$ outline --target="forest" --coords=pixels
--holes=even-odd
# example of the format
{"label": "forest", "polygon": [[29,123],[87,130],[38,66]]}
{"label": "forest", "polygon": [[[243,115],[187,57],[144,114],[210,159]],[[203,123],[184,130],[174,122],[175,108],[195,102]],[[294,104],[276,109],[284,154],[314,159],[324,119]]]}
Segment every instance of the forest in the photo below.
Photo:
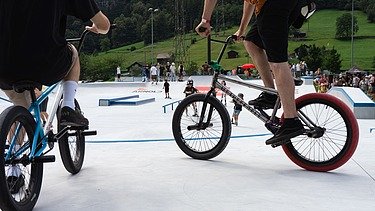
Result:
{"label": "forest", "polygon": [[[96,0],[100,8],[108,17],[113,24],[116,24],[116,28],[111,31],[107,36],[89,36],[85,43],[84,53],[96,53],[143,41],[146,46],[151,43],[151,28],[153,28],[153,35],[154,42],[156,42],[171,38],[178,34],[191,32],[201,19],[201,14],[203,6],[203,0],[198,1],[194,0]],[[225,29],[229,27],[238,25],[240,21],[242,13],[242,1],[234,0],[219,0],[211,21],[213,28],[218,31]],[[353,2],[354,10],[360,10],[366,13],[369,22],[375,22],[375,0],[313,0],[316,4],[318,9],[328,9],[351,10]],[[91,23],[83,23],[79,20],[70,16],[68,24],[69,28],[66,35],[67,38],[77,37],[83,30],[84,26]],[[152,23],[154,27],[150,27]]]}

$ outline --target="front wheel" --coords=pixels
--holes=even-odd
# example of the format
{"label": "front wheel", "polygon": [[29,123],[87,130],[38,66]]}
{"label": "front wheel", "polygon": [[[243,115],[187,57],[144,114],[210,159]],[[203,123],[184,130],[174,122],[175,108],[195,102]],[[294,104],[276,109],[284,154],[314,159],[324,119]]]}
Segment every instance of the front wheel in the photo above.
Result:
{"label": "front wheel", "polygon": [[3,111],[0,117],[0,200],[0,210],[32,210],[36,203],[40,193],[42,183],[43,171],[43,163],[30,162],[29,157],[33,140],[36,124],[33,117],[28,110],[20,106],[11,106]]}
{"label": "front wheel", "polygon": [[[206,94],[194,94],[185,98],[177,107],[174,113],[172,121],[172,128],[174,137],[177,144],[182,151],[189,156],[196,159],[200,159],[204,160],[213,158],[220,154],[226,147],[230,138],[231,130],[230,118],[226,109],[217,98],[210,96],[207,98],[206,105],[205,102]],[[199,122],[202,117],[203,121]],[[205,105],[207,106],[203,111]]]}
{"label": "front wheel", "polygon": [[350,159],[354,152],[358,144],[359,134],[358,123],[353,113],[349,107],[340,100],[332,95],[326,94],[311,93],[300,97],[296,100],[296,106],[300,115],[305,115],[316,127],[310,129],[307,133],[307,135],[303,135],[293,138],[290,143],[283,145],[283,150],[292,161],[299,166],[307,170],[321,172],[330,171],[340,167]]}
{"label": "front wheel", "polygon": [[[69,130],[63,137],[58,140],[59,148],[63,164],[66,170],[72,174],[77,174],[81,170],[83,163],[84,159],[85,147],[85,137],[82,133],[82,130]],[[59,132],[66,127],[60,124],[60,114],[61,106],[60,104],[57,115],[58,119],[58,130]],[[75,99],[75,105],[76,109],[80,110],[79,102]]]}

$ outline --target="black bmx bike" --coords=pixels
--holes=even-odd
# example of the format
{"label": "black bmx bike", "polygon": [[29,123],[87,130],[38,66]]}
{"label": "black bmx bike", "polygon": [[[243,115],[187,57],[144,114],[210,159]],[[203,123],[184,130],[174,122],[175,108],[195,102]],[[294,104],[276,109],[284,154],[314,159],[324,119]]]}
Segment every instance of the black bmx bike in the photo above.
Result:
{"label": "black bmx bike", "polygon": [[[187,155],[195,159],[207,160],[218,156],[226,147],[230,139],[231,133],[231,124],[230,117],[226,108],[216,97],[216,90],[220,90],[232,98],[263,122],[266,128],[274,134],[279,128],[283,120],[283,115],[277,116],[277,111],[281,104],[279,96],[271,113],[259,108],[255,108],[247,103],[219,82],[219,80],[223,80],[256,90],[278,95],[277,90],[236,79],[231,78],[219,73],[223,70],[219,64],[227,45],[233,40],[232,36],[228,37],[225,41],[213,39],[209,35],[208,40],[208,62],[215,71],[212,80],[211,87],[207,94],[194,94],[183,99],[174,112],[172,122],[172,128],[175,141],[181,150]],[[288,157],[297,165],[307,170],[321,172],[330,171],[340,167],[348,161],[355,151],[358,143],[359,135],[358,123],[352,111],[347,105],[337,98],[331,95],[319,93],[308,93],[296,99],[296,107],[298,112],[298,116],[304,125],[305,133],[294,138],[282,145],[282,148]],[[211,61],[211,41],[224,44],[223,45],[216,61]],[[195,111],[186,112],[193,109],[197,109],[199,115],[195,116],[188,114]],[[297,86],[301,84],[295,80]],[[280,145],[274,144],[273,148]]]}

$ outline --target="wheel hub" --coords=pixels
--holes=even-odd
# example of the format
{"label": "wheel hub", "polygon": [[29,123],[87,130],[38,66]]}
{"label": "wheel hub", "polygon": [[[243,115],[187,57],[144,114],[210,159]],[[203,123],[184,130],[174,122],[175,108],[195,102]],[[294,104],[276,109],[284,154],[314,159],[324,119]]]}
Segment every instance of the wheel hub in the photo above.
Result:
{"label": "wheel hub", "polygon": [[319,138],[323,136],[326,130],[325,128],[321,127],[316,127],[314,128],[313,128],[309,131],[307,132],[307,136],[311,138]]}
{"label": "wheel hub", "polygon": [[208,127],[212,127],[213,125],[213,123],[200,123],[202,124],[196,123],[198,124],[188,126],[187,128],[189,131],[192,130],[199,130],[197,131],[201,130],[204,130],[208,128]]}

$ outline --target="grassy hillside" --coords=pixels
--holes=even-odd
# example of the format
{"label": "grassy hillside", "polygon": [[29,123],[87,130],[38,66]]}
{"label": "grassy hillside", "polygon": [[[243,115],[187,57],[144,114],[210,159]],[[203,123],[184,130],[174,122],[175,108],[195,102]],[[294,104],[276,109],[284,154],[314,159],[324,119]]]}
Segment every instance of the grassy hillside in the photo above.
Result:
{"label": "grassy hillside", "polygon": [[[342,69],[349,69],[351,61],[351,41],[342,41],[334,39],[336,28],[336,18],[347,11],[326,10],[318,11],[312,17],[309,22],[304,25],[301,31],[307,32],[309,38],[305,41],[289,41],[289,52],[293,52],[293,50],[302,44],[314,44],[318,46],[326,46],[328,49],[334,47],[341,54],[342,64]],[[366,21],[366,17],[364,13],[357,11],[355,12],[359,25],[359,30],[355,36],[354,47],[354,64],[359,67],[367,70],[374,69],[372,66],[373,58],[375,55],[375,24],[371,24]],[[121,61],[123,69],[135,62],[142,62],[151,63],[151,46],[143,46],[143,42],[126,46],[103,53],[99,54],[99,57],[115,57],[117,61]],[[194,33],[186,36],[186,44],[188,45],[187,58],[187,63],[194,62],[199,66],[204,63],[207,57],[206,48],[206,39],[202,39]],[[225,54],[223,58],[222,63],[225,69],[232,69],[239,65],[250,62],[252,58],[248,58],[245,49],[241,43],[229,46],[229,50],[235,50],[239,52],[239,58],[233,59],[227,59]],[[162,42],[154,43],[154,55],[161,53],[174,53],[174,40],[172,39]],[[223,39],[235,32],[238,28],[233,28],[213,36],[217,39]],[[212,54],[214,59],[217,56],[222,44],[214,44]],[[195,38],[197,41],[191,46],[191,40]],[[132,45],[137,50],[130,51]]]}
{"label": "grassy hillside", "polygon": [[[342,64],[342,69],[349,69],[351,64],[351,41],[342,41],[334,39],[336,31],[336,18],[347,12],[348,11],[324,10],[323,11],[319,11],[311,17],[310,21],[303,26],[302,31],[307,32],[309,41],[299,42],[289,42],[289,50],[291,51],[303,43],[308,44],[314,44],[318,46],[325,46],[328,48],[334,47],[341,54]],[[364,69],[372,69],[372,62],[375,55],[375,24],[367,22],[365,14],[359,11],[355,11],[355,15],[357,18],[359,27],[359,31],[355,35],[353,50],[353,64]]]}

